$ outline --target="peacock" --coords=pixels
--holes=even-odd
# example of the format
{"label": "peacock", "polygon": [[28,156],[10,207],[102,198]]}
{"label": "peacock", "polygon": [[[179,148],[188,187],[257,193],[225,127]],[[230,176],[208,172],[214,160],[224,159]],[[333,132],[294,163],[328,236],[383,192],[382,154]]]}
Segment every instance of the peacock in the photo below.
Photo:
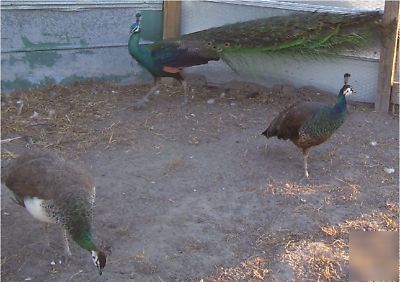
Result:
{"label": "peacock", "polygon": [[279,16],[226,25],[184,35],[177,38],[159,41],[152,44],[139,44],[141,29],[141,13],[136,13],[136,20],[131,26],[131,34],[129,39],[128,48],[131,55],[142,66],[150,72],[154,78],[155,84],[150,90],[136,105],[141,106],[147,103],[149,97],[157,92],[159,83],[161,77],[173,77],[182,83],[187,101],[188,88],[182,74],[183,68],[203,64],[221,59],[225,62],[235,71],[241,73],[246,72],[247,64],[240,64],[240,70],[235,63],[235,58],[259,52],[270,54],[298,54],[315,59],[319,59],[323,55],[333,55],[346,50],[356,50],[364,46],[368,46],[381,37],[384,29],[382,23],[382,13],[378,11],[347,14],[323,13],[316,12],[312,13],[297,13],[286,16]]}
{"label": "peacock", "polygon": [[16,203],[23,207],[36,219],[46,224],[53,223],[61,224],[62,228],[66,254],[70,257],[71,253],[69,246],[67,232],[79,246],[91,253],[93,262],[101,275],[106,263],[106,254],[96,246],[93,239],[91,225],[92,213],[95,197],[95,187],[92,179],[89,173],[84,169],[75,164],[65,160],[56,154],[51,152],[27,152],[18,157],[10,166],[2,179],[14,195]]}
{"label": "peacock", "polygon": [[136,107],[143,107],[148,101],[149,97],[158,91],[161,76],[162,77],[171,77],[179,81],[182,85],[184,89],[184,103],[187,103],[188,91],[187,84],[182,75],[181,72],[184,67],[205,64],[212,60],[219,60],[219,56],[217,55],[198,48],[200,41],[186,41],[166,40],[150,44],[139,44],[141,27],[140,23],[141,19],[141,13],[136,13],[136,22],[131,25],[131,35],[129,40],[128,47],[131,56],[137,60],[139,64],[149,71],[153,76],[155,84],[145,96],[140,101],[135,104]]}
{"label": "peacock", "polygon": [[322,143],[329,139],[330,137],[344,122],[348,113],[346,100],[346,96],[354,93],[353,89],[348,83],[350,74],[346,73],[344,76],[344,84],[338,94],[336,103],[333,107],[325,104],[314,102],[303,102],[295,104],[283,111],[271,122],[269,126],[262,134],[269,138],[276,136],[279,139],[290,140],[302,150],[304,158],[304,170],[305,178],[309,177],[308,168],[308,160],[309,150],[313,147]]}

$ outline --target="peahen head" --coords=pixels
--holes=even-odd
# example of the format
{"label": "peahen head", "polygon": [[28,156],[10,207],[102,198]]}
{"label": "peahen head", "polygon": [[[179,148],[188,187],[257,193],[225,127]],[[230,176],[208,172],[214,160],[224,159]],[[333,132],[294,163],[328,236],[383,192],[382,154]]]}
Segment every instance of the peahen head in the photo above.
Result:
{"label": "peahen head", "polygon": [[132,34],[137,33],[139,33],[141,29],[140,26],[141,17],[141,13],[137,12],[139,13],[136,13],[136,21],[133,23],[132,24],[130,29],[130,33]]}
{"label": "peahen head", "polygon": [[96,251],[92,250],[91,252],[92,258],[94,264],[98,269],[100,275],[101,275],[104,268],[106,264],[106,254],[102,251]]}

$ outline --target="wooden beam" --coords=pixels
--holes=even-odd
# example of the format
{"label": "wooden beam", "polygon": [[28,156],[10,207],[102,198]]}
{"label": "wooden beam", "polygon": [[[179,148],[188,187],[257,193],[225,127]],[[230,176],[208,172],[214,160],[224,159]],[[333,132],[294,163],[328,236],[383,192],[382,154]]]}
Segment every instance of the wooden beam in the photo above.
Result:
{"label": "wooden beam", "polygon": [[383,22],[384,26],[390,26],[389,32],[384,34],[384,36],[380,53],[380,58],[378,80],[378,91],[375,106],[375,111],[387,113],[389,110],[391,92],[393,83],[395,62],[397,47],[397,38],[399,30],[399,25],[400,1],[385,1],[384,15]]}
{"label": "wooden beam", "polygon": [[176,37],[180,35],[180,29],[181,7],[181,2],[179,1],[174,1],[164,0],[163,9],[163,37],[164,39]]}

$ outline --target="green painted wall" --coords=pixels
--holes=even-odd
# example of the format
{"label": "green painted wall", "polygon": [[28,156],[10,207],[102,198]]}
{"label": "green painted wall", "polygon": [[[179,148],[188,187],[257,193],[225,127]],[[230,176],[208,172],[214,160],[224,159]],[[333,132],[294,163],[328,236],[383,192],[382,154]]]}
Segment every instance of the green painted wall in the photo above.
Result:
{"label": "green painted wall", "polygon": [[162,0],[149,10],[138,9],[134,7],[118,8],[88,9],[73,11],[50,10],[46,9],[38,10],[3,10],[1,20],[2,28],[1,65],[2,69],[1,86],[2,93],[21,88],[41,86],[50,83],[66,83],[88,79],[97,79],[125,83],[146,82],[151,80],[151,76],[130,57],[127,47],[130,25],[135,19],[135,15],[138,10],[142,13],[142,36],[144,40],[153,41],[161,39],[162,35]]}

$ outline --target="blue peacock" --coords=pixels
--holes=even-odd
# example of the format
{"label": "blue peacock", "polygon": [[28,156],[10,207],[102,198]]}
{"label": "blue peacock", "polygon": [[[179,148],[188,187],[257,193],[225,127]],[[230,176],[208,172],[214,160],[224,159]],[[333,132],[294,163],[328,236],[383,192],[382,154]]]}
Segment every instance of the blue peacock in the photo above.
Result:
{"label": "blue peacock", "polygon": [[131,55],[139,64],[150,72],[154,78],[155,84],[150,90],[135,106],[144,106],[148,101],[149,97],[157,92],[161,77],[173,77],[183,84],[186,103],[188,94],[188,87],[182,74],[183,68],[203,64],[221,59],[237,72],[241,73],[246,72],[247,65],[241,65],[239,70],[233,62],[234,58],[247,53],[253,54],[258,52],[269,54],[300,54],[317,60],[322,55],[333,55],[344,50],[355,50],[371,44],[381,37],[385,28],[382,24],[382,13],[377,11],[349,14],[319,13],[306,13],[292,14],[288,16],[280,16],[226,25],[181,36],[177,38],[159,41],[152,44],[140,44],[141,22],[141,13],[136,13],[136,20],[131,26],[131,34],[129,39],[128,48]]}
{"label": "blue peacock", "polygon": [[337,97],[337,102],[333,107],[328,105],[314,102],[304,102],[293,105],[280,113],[270,124],[269,126],[262,134],[269,138],[276,136],[278,139],[291,140],[297,146],[302,149],[304,157],[304,174],[307,179],[309,175],[308,170],[308,159],[309,151],[312,147],[320,144],[326,141],[344,122],[348,113],[347,106],[346,97],[354,92],[352,88],[348,83],[350,74],[346,73],[344,76],[344,84]]}

